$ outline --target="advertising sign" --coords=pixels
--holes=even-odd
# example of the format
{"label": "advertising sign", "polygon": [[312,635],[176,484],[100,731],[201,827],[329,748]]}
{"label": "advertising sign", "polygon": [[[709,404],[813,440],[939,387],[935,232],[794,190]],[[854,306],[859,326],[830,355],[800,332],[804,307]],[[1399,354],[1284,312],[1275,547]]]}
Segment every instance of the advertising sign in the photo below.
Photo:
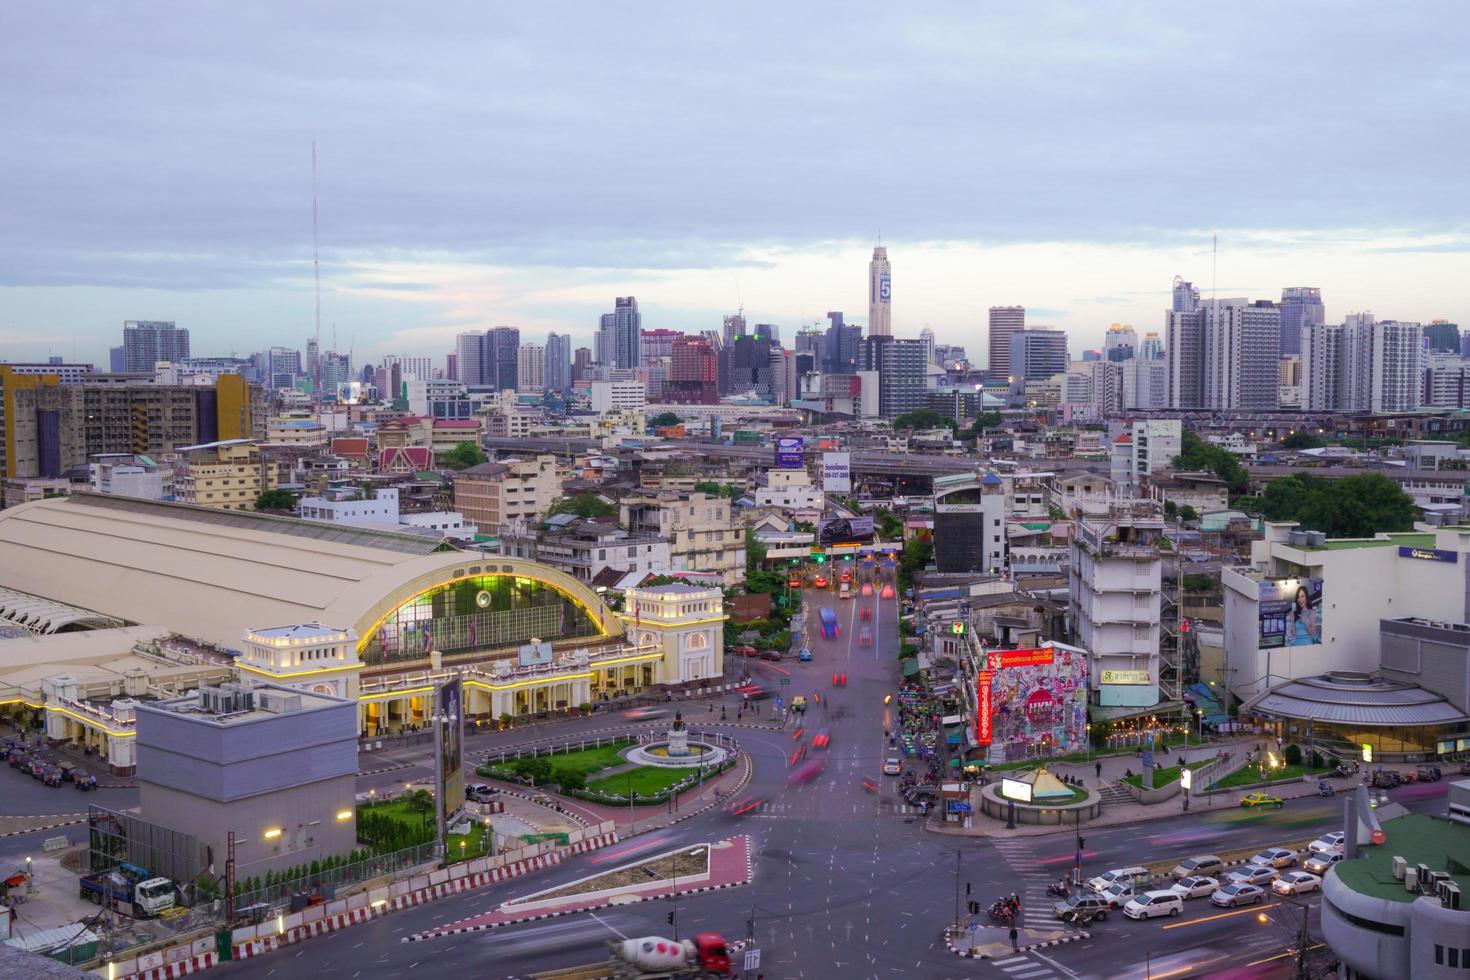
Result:
{"label": "advertising sign", "polygon": [[1398,557],[1451,563],[1458,563],[1458,552],[1436,549],[1430,549],[1405,546],[1398,546]]}
{"label": "advertising sign", "polygon": [[1100,683],[1108,685],[1147,685],[1151,683],[1150,673],[1146,670],[1102,670]]}
{"label": "advertising sign", "polygon": [[891,279],[890,275],[885,273],[879,276],[878,295],[879,301],[883,303],[889,303],[891,299]]}
{"label": "advertising sign", "polygon": [[338,403],[352,405],[362,402],[362,383],[353,381],[340,383],[337,390]]}
{"label": "advertising sign", "polygon": [[447,827],[464,805],[463,742],[463,692],[461,679],[456,678],[439,685],[435,691],[434,722],[436,755],[436,812],[439,822],[439,834],[442,841]]}
{"label": "advertising sign", "polygon": [[1053,662],[1055,654],[1053,648],[1035,648],[1018,650],[992,651],[988,654],[989,669],[996,670],[1004,668],[1045,665]]}
{"label": "advertising sign", "polygon": [[851,454],[847,452],[824,452],[822,456],[822,490],[828,492],[849,493],[851,489]]}
{"label": "advertising sign", "polygon": [[1316,645],[1322,643],[1322,578],[1314,578],[1270,580],[1260,582],[1258,598],[1259,630],[1259,647],[1263,649],[1290,646]]}
{"label": "advertising sign", "polygon": [[859,516],[851,518],[822,520],[818,527],[818,546],[827,546],[848,543],[865,543],[871,541],[875,533],[874,518],[870,516]]}
{"label": "advertising sign", "polygon": [[1000,792],[1002,797],[1020,802],[1028,803],[1032,802],[1032,792],[1033,788],[1031,784],[1023,781],[1003,776]]}
{"label": "advertising sign", "polygon": [[781,468],[801,468],[805,466],[804,453],[804,441],[803,437],[781,436],[776,439],[776,467]]}
{"label": "advertising sign", "polygon": [[552,662],[552,644],[548,642],[533,642],[518,647],[518,665],[522,667],[548,665]]}
{"label": "advertising sign", "polygon": [[992,674],[987,671],[982,671],[977,674],[976,739],[977,744],[983,746],[992,744]]}

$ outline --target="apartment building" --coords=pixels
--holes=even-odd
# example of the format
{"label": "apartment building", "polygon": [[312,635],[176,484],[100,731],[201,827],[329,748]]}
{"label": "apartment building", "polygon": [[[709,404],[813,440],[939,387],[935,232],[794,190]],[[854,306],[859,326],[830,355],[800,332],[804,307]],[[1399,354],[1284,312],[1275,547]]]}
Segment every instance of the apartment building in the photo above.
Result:
{"label": "apartment building", "polygon": [[551,520],[549,529],[539,533],[533,529],[503,533],[499,540],[500,554],[537,560],[590,584],[611,572],[620,576],[627,573],[660,574],[671,570],[669,541],[655,534],[632,534],[615,525],[573,518],[569,515],[559,515]]}
{"label": "apartment building", "polygon": [[178,501],[216,509],[252,510],[260,493],[277,486],[276,468],[263,464],[258,443],[250,440],[229,440],[180,448],[174,461],[175,495]]}
{"label": "apartment building", "polygon": [[532,458],[483,463],[456,474],[454,480],[454,508],[487,535],[497,534],[505,526],[526,526],[541,520],[561,494],[565,477],[555,456],[547,454]]}
{"label": "apartment building", "polygon": [[718,575],[724,585],[735,585],[743,579],[746,561],[744,531],[734,519],[729,500],[700,493],[661,492],[656,494],[638,494],[623,499],[621,510],[621,523],[632,534],[656,535],[668,539],[672,570]]}

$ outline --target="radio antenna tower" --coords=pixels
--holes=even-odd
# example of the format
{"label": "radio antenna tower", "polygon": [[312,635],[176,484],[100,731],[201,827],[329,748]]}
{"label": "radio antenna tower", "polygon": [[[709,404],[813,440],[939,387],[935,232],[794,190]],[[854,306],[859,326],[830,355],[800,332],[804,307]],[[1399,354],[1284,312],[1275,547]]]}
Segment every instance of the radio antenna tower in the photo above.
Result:
{"label": "radio antenna tower", "polygon": [[322,354],[320,346],[320,282],[318,216],[317,197],[317,166],[316,143],[313,139],[312,144],[312,209],[313,231],[313,257],[315,292],[315,333],[316,355],[312,367],[314,397],[319,401],[321,397],[321,360]]}

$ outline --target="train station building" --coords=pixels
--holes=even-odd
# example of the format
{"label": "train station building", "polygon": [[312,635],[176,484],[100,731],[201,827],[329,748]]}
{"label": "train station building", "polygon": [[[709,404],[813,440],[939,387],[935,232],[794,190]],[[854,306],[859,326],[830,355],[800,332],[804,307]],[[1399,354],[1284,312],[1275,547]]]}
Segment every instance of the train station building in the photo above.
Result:
{"label": "train station building", "polygon": [[[370,736],[426,725],[435,682],[457,674],[465,681],[467,718],[482,721],[560,711],[653,689],[713,687],[723,674],[722,590],[681,585],[630,591],[627,614],[615,612],[585,583],[536,561],[459,550],[438,538],[164,502],[81,493],[0,510],[0,586],[16,609],[65,610],[65,631],[52,633],[21,616],[0,619],[0,627],[24,642],[0,644],[0,711],[43,711],[55,714],[36,672],[48,662],[47,645],[104,649],[143,672],[127,687],[133,700],[177,695],[177,685],[152,690],[148,657],[138,657],[134,641],[110,643],[101,638],[138,627],[153,628],[148,638],[183,637],[202,659],[226,663],[239,678],[358,701],[360,734]],[[98,731],[113,744],[132,735],[132,708],[120,697],[71,706],[67,722]],[[26,688],[6,680],[22,665]],[[97,643],[78,639],[76,631],[95,632]],[[106,655],[89,667],[106,671]],[[52,738],[89,737],[78,730]],[[24,656],[25,665],[7,664],[11,656]]]}

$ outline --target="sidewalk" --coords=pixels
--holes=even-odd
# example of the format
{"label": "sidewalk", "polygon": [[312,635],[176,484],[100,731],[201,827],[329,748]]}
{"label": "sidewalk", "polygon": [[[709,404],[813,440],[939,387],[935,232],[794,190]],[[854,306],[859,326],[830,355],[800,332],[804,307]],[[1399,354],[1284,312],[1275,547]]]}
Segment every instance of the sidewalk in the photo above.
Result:
{"label": "sidewalk", "polygon": [[958,931],[946,930],[945,941],[951,952],[963,957],[981,959],[1001,959],[1032,950],[1088,938],[1090,934],[1084,931],[1058,930],[1046,930],[1018,927],[1015,948],[1011,944],[1008,926],[976,926]]}

